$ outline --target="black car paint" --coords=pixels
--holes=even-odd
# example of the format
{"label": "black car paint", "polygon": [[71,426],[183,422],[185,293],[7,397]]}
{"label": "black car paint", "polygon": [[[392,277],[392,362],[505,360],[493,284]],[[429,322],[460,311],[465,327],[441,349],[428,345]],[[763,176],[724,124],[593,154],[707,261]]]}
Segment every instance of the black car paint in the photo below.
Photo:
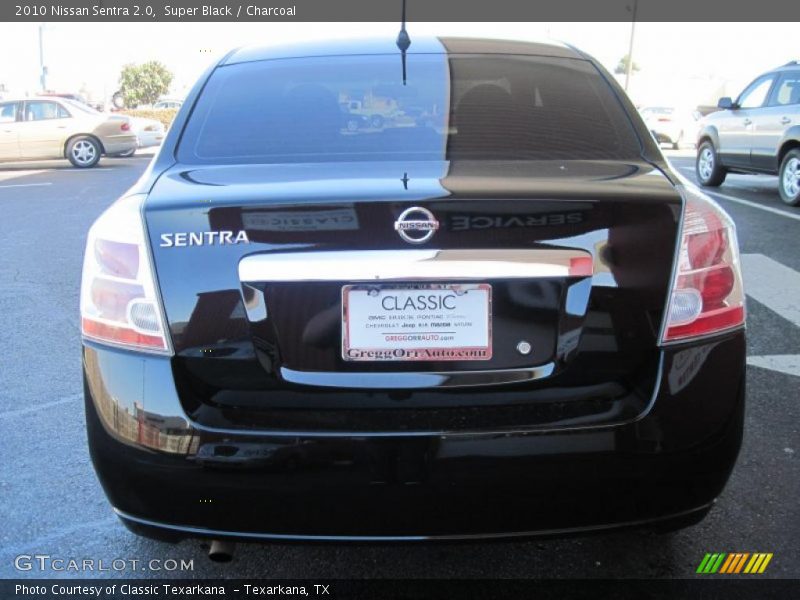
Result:
{"label": "black car paint", "polygon": [[577,531],[653,522],[706,510],[722,489],[738,454],[742,435],[745,344],[742,331],[715,340],[666,348],[655,398],[645,415],[624,424],[591,427],[578,418],[551,431],[534,425],[484,431],[384,433],[304,431],[303,426],[316,427],[315,413],[300,411],[293,431],[269,431],[266,424],[252,432],[230,427],[223,415],[213,426],[198,424],[185,417],[168,357],[144,357],[87,343],[83,353],[86,370],[86,413],[93,462],[109,499],[124,521],[147,535],[234,537],[249,539],[415,539],[430,537],[486,536]]}
{"label": "black car paint", "polygon": [[[112,504],[129,527],[149,535],[298,539],[410,539],[586,530],[702,514],[722,489],[735,460],[742,437],[745,350],[742,330],[712,338],[658,348],[660,326],[669,286],[681,205],[670,170],[640,119],[630,118],[642,146],[641,159],[627,164],[580,161],[567,164],[525,163],[380,164],[372,188],[355,197],[348,183],[359,176],[358,165],[295,171],[290,167],[188,167],[175,163],[175,147],[208,72],[190,93],[155,160],[132,192],[149,193],[145,208],[155,266],[175,347],[175,357],[147,356],[85,342],[84,357],[87,423],[93,463]],[[543,340],[544,360],[556,359],[560,370],[550,379],[521,384],[445,390],[335,390],[283,382],[268,347],[281,347],[279,358],[301,368],[351,370],[328,341],[312,354],[285,332],[258,329],[241,317],[242,289],[235,270],[240,258],[251,253],[343,248],[406,249],[390,226],[401,210],[417,204],[431,209],[446,225],[434,239],[439,247],[576,247],[588,251],[611,279],[579,287],[586,300],[580,345],[557,357],[555,340]],[[287,209],[311,211],[331,206],[353,210],[360,226],[346,238],[322,232],[249,234],[250,245],[161,249],[158,244],[161,232],[241,229],[243,212]],[[544,225],[454,231],[476,215],[500,222],[521,212],[544,219]],[[324,196],[273,194],[291,179],[323,181],[330,187]],[[320,289],[300,313],[305,320],[329,307],[335,289]],[[582,214],[578,231],[598,236],[599,246],[577,238],[575,224],[558,220],[565,214]],[[612,78],[598,66],[630,116],[637,114]],[[521,357],[500,353],[493,368],[519,367]],[[540,47],[520,46],[515,51],[548,52]],[[386,365],[357,366],[357,370],[386,370]],[[507,298],[516,291],[496,282]],[[573,50],[558,50],[576,58],[587,58]]]}

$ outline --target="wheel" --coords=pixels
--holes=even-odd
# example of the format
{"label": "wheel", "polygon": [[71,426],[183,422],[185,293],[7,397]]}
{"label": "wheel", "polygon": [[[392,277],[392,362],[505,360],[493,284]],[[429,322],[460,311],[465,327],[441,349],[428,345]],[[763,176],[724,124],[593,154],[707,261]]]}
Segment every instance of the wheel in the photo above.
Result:
{"label": "wheel", "polygon": [[726,169],[719,164],[717,153],[713,145],[710,141],[704,141],[699,147],[696,160],[696,175],[701,185],[705,186],[716,187],[722,184],[726,177],[727,173]]}
{"label": "wheel", "polygon": [[384,120],[382,116],[380,115],[373,115],[370,119],[370,125],[374,128],[380,128],[384,125]]}
{"label": "wheel", "polygon": [[94,138],[87,136],[79,136],[70,140],[67,146],[66,155],[73,166],[80,168],[87,168],[94,167],[100,159],[101,155],[101,148],[98,142]]}
{"label": "wheel", "polygon": [[779,192],[782,201],[788,205],[792,206],[796,206],[800,205],[800,148],[796,148],[789,151],[782,161],[779,173]]}
{"label": "wheel", "polygon": [[679,150],[681,146],[682,140],[683,142],[684,133],[685,132],[681,131],[676,141],[674,141],[672,146],[674,150]]}
{"label": "wheel", "polygon": [[115,108],[120,109],[125,108],[125,103],[124,98],[121,92],[118,91],[113,94],[112,99],[112,103]]}
{"label": "wheel", "polygon": [[346,125],[346,129],[351,132],[354,132],[358,130],[359,126],[359,120],[355,119],[348,119]]}

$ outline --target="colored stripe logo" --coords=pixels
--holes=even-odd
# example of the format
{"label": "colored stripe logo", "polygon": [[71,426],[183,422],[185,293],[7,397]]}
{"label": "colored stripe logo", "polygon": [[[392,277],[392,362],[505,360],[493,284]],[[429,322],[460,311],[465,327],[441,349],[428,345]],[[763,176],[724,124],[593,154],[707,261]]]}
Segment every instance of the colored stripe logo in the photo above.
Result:
{"label": "colored stripe logo", "polygon": [[696,573],[701,574],[759,574],[764,573],[773,556],[773,553],[706,553],[703,559],[697,568]]}

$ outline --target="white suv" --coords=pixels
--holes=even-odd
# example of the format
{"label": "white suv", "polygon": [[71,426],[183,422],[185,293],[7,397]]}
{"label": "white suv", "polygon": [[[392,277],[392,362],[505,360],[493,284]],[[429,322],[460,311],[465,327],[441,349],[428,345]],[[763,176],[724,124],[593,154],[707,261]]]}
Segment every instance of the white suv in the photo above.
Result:
{"label": "white suv", "polygon": [[795,60],[781,67],[758,77],[734,101],[728,97],[721,98],[718,105],[721,110],[707,116],[698,136],[696,166],[697,178],[703,186],[720,186],[728,172],[778,174],[780,198],[788,205],[800,206],[800,64]]}

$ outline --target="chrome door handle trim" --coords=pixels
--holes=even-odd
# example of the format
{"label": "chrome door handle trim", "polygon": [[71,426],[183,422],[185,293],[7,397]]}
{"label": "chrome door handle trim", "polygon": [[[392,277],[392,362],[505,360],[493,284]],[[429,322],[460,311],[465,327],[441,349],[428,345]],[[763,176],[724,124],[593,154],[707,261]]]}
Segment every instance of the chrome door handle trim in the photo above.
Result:
{"label": "chrome door handle trim", "polygon": [[296,384],[323,387],[385,389],[416,389],[450,387],[464,387],[509,384],[530,381],[550,376],[556,370],[553,362],[534,367],[499,370],[424,372],[320,372],[302,371],[281,367],[280,372],[283,379]]}
{"label": "chrome door handle trim", "polygon": [[409,280],[418,281],[483,281],[491,279],[518,279],[552,277],[585,277],[593,275],[593,257],[589,252],[578,249],[410,249],[406,250],[334,251],[253,254],[243,258],[237,267],[241,283],[273,282],[367,282]]}

